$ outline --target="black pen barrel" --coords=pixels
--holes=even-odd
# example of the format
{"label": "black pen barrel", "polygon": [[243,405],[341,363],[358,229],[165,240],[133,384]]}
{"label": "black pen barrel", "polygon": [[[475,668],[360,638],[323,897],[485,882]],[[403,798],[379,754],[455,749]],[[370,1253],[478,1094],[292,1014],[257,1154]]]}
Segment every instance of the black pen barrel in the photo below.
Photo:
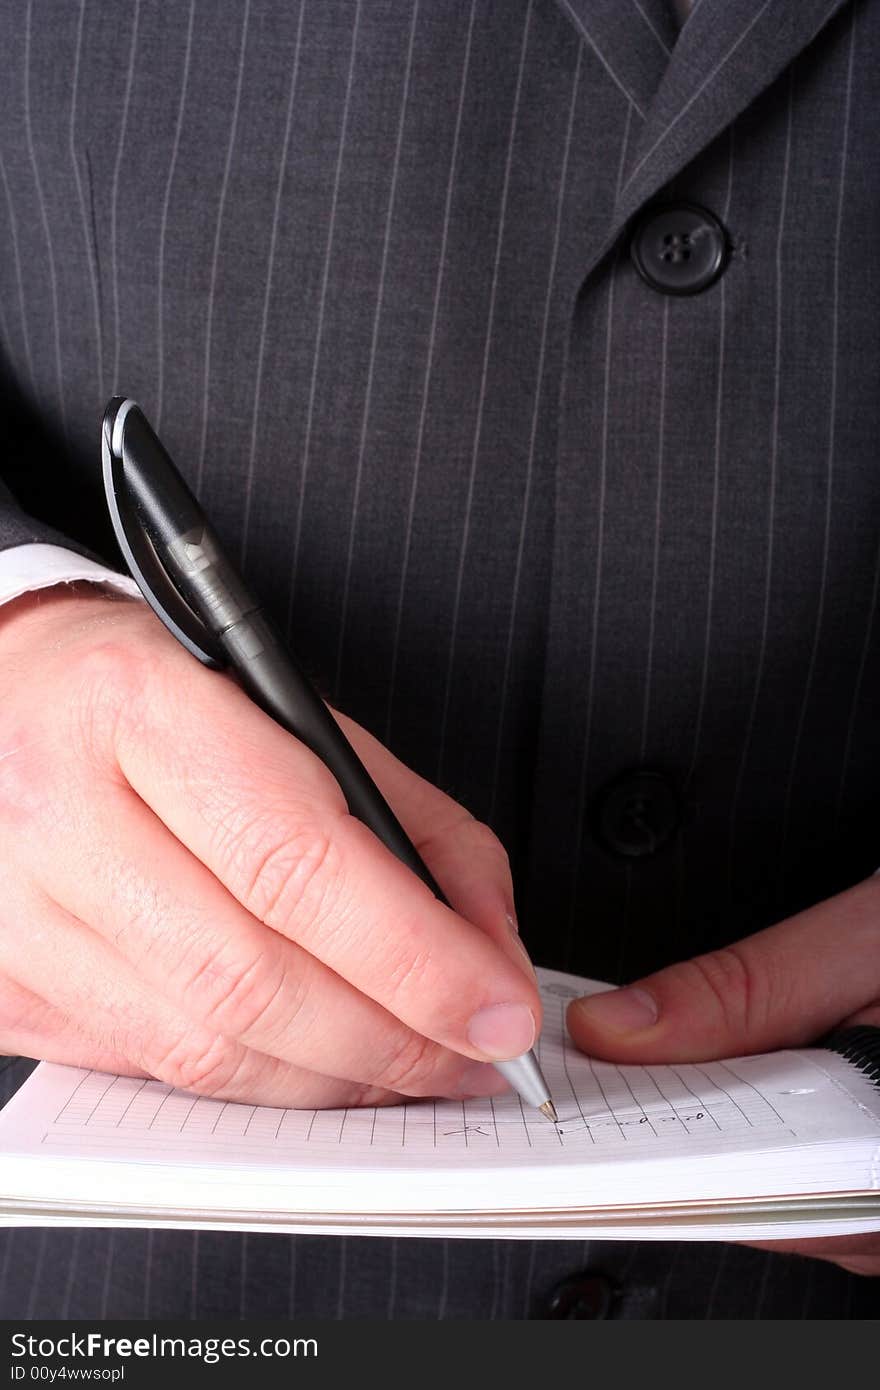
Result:
{"label": "black pen barrel", "polygon": [[446,899],[404,830],[321,698],[280,642],[270,621],[256,609],[219,635],[247,693],[269,715],[313,752],[335,776],[352,814],[364,823],[401,862],[417,875],[442,902]]}
{"label": "black pen barrel", "polygon": [[[225,657],[253,702],[313,752],[335,777],[351,812],[442,902],[449,904],[424,862],[339,726],[224,551],[199,504],[134,401],[115,397],[106,409],[102,433],[105,489],[119,544],[147,600],[172,633],[198,659],[210,666],[223,666]],[[535,1054],[530,1050],[522,1056],[494,1064],[521,1097],[555,1122],[556,1112]],[[136,543],[129,542],[131,513],[141,524]],[[174,601],[171,612],[155,583]],[[128,483],[128,497],[118,497]]]}
{"label": "black pen barrel", "polygon": [[352,813],[443,902],[447,901],[396,817],[332,716],[227,556],[197,501],[140,409],[132,402],[124,408],[121,448],[130,497],[145,533],[181,596],[224,650],[249,696],[284,728],[304,744],[332,771]]}

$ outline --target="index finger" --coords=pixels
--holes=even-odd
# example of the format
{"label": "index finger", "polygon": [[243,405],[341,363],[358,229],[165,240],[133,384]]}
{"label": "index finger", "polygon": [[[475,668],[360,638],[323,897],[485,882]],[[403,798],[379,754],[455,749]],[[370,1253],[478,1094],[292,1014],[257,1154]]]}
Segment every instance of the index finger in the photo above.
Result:
{"label": "index finger", "polygon": [[118,717],[115,744],[118,766],[134,790],[251,914],[300,945],[418,1033],[477,1060],[501,1060],[521,1055],[533,1045],[540,1020],[540,1001],[534,982],[483,933],[445,906],[359,822],[349,815],[335,779],[313,754],[265,715],[230,681],[195,666],[185,654],[169,651],[167,662],[147,664]]}

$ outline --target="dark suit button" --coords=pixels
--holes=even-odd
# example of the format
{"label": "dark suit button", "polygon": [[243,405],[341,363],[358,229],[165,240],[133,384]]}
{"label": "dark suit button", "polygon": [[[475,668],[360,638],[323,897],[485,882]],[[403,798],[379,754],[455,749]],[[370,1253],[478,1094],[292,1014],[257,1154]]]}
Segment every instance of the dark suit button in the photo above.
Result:
{"label": "dark suit button", "polygon": [[596,827],[598,838],[614,853],[629,857],[642,857],[652,855],[671,839],[680,824],[680,805],[675,791],[661,774],[651,771],[639,770],[622,775],[606,786],[599,795],[596,806]]}
{"label": "dark suit button", "polygon": [[725,268],[728,256],[728,238],[723,226],[712,213],[697,205],[683,203],[650,207],[637,223],[631,241],[631,256],[637,270],[648,285],[662,293],[676,295],[693,295],[701,292],[714,282]]}
{"label": "dark suit button", "polygon": [[605,1275],[583,1272],[564,1279],[552,1289],[547,1299],[545,1317],[553,1319],[578,1320],[596,1320],[609,1318],[616,1292],[615,1286]]}

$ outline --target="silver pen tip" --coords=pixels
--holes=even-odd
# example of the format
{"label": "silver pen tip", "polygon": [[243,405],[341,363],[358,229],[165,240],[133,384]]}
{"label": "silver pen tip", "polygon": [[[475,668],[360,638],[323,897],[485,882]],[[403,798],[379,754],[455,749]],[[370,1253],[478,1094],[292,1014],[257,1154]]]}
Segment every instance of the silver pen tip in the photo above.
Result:
{"label": "silver pen tip", "polygon": [[558,1125],[558,1115],[552,1100],[549,1100],[540,1105],[539,1109],[541,1113],[553,1123]]}

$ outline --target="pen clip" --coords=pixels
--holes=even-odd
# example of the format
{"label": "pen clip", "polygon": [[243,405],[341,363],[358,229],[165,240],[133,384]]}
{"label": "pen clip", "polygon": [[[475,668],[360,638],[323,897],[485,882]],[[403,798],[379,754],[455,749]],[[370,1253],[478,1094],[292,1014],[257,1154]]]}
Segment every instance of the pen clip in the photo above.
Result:
{"label": "pen clip", "polygon": [[102,423],[102,458],[104,487],[110,517],[118,544],[131,574],[147,602],[166,627],[189,652],[210,668],[220,668],[226,665],[221,649],[203,622],[188,605],[162,563],[137,513],[126,480],[126,467],[137,467],[136,460],[126,453],[125,420],[132,409],[143,415],[135,400],[118,396],[111,399],[105,411]]}

